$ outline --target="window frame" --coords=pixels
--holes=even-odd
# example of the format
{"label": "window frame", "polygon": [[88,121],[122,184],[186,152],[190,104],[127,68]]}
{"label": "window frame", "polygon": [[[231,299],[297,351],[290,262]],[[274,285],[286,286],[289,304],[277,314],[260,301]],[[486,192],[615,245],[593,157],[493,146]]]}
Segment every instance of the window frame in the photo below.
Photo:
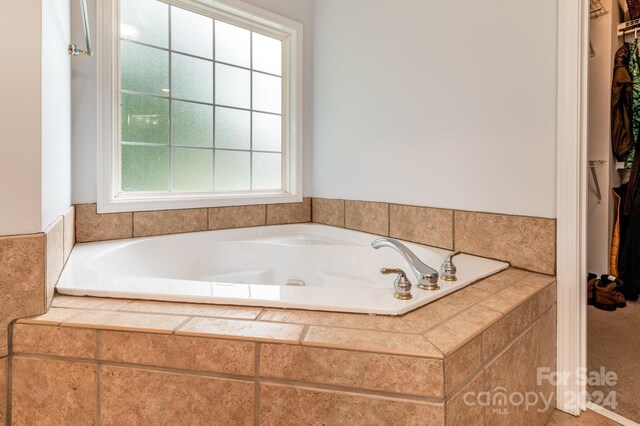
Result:
{"label": "window frame", "polygon": [[120,106],[120,0],[102,0],[97,3],[97,55],[98,97],[97,137],[98,143],[97,160],[97,207],[99,213],[158,210],[301,202],[303,197],[303,148],[302,144],[303,116],[303,26],[299,23],[238,0],[161,0],[166,3],[282,40],[283,45],[282,60],[282,127],[282,190],[218,192],[122,192],[120,184],[121,177]]}

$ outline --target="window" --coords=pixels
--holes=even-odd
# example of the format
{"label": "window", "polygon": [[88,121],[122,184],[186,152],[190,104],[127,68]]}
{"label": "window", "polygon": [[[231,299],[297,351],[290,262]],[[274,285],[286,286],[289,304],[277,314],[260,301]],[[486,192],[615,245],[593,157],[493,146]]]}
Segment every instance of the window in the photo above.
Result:
{"label": "window", "polygon": [[301,89],[301,44],[302,30],[300,25],[236,1],[223,3],[189,0],[107,0],[99,11],[99,30],[98,59],[100,96],[99,107],[99,211],[103,212],[301,201]]}

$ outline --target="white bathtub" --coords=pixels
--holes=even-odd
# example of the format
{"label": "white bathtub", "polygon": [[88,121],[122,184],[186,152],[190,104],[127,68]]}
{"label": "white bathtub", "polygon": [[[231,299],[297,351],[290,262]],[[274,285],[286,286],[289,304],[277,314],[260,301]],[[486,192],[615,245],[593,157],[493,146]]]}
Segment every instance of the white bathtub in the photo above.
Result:
{"label": "white bathtub", "polygon": [[[402,314],[442,297],[469,284],[509,267],[506,263],[468,255],[460,255],[454,258],[458,271],[458,280],[451,283],[440,280],[440,291],[423,291],[415,286],[415,277],[398,252],[388,248],[374,249],[369,245],[377,236],[365,233],[314,224],[300,224],[213,231],[83,244],[76,244],[57,285],[58,293],[72,295],[273,307],[395,315]],[[394,298],[393,276],[382,276],[379,271],[382,266],[402,268],[413,283],[413,299],[404,301]],[[429,266],[438,270],[448,251],[410,243],[405,244]]]}

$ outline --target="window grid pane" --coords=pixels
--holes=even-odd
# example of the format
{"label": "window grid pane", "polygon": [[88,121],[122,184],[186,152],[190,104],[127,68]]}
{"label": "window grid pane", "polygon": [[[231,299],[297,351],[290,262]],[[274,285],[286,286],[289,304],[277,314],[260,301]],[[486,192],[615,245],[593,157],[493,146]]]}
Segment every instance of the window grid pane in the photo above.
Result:
{"label": "window grid pane", "polygon": [[[214,48],[211,55],[197,46],[184,45],[184,36],[176,47],[176,16],[184,14],[185,10],[169,5],[167,28],[157,29],[168,35],[168,47],[155,48],[164,52],[168,59],[167,70],[168,89],[152,93],[139,93],[135,87],[123,88],[121,97],[138,95],[149,98],[147,105],[160,98],[168,104],[168,145],[164,145],[166,151],[157,151],[160,146],[155,140],[130,141],[121,136],[123,174],[122,191],[197,192],[217,192],[283,189],[280,180],[282,165],[282,141],[281,130],[273,126],[283,123],[280,108],[282,90],[280,69],[273,64],[281,62],[281,49],[266,67],[275,45],[281,46],[281,41],[216,20],[211,18],[211,42],[204,42]],[[239,40],[229,40],[229,34],[234,37],[246,30],[249,51],[240,57],[234,55],[228,44]],[[145,43],[132,40],[121,33],[121,44],[138,45],[143,48]],[[265,45],[265,41],[270,46],[271,52],[255,52],[255,45]],[[217,40],[218,28],[225,28],[227,40]],[[279,87],[275,85],[256,87],[256,82],[277,82]],[[137,113],[144,116],[144,111],[128,111],[128,116]],[[216,52],[220,46],[225,46],[221,53]],[[125,4],[137,0],[121,0]],[[148,161],[143,161],[146,154],[150,157]]]}

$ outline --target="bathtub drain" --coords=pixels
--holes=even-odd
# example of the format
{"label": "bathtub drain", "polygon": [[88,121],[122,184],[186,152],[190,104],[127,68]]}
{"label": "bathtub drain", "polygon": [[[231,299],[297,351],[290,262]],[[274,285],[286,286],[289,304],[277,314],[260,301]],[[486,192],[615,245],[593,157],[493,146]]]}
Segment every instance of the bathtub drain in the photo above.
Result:
{"label": "bathtub drain", "polygon": [[289,279],[286,283],[287,286],[305,286],[305,282],[303,280],[293,279]]}

